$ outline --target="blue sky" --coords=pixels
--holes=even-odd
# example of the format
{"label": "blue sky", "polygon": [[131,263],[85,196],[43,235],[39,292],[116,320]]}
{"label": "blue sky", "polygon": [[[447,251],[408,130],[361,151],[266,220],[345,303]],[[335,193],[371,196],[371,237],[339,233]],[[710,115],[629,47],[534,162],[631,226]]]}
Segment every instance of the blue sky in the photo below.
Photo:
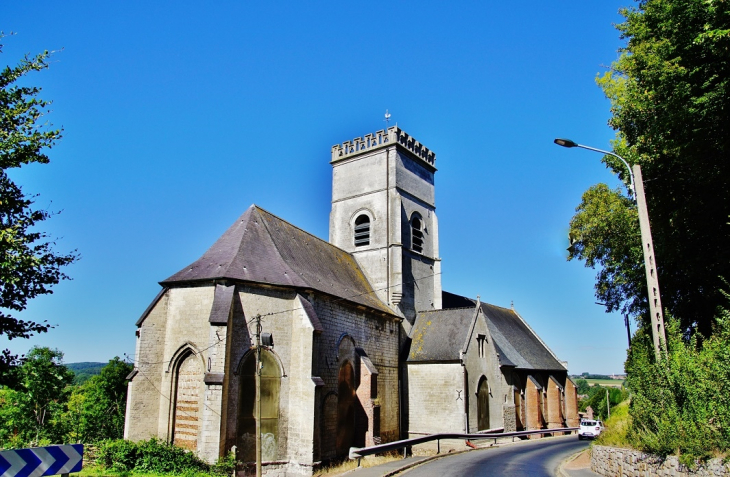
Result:
{"label": "blue sky", "polygon": [[196,259],[253,203],[326,240],[331,190],[330,146],[383,128],[386,108],[398,125],[436,153],[436,197],[444,289],[508,308],[511,303],[573,372],[621,373],[627,341],[623,318],[594,303],[594,271],[566,259],[568,223],[586,188],[601,181],[618,187],[617,178],[603,166],[597,153],[554,146],[554,137],[565,137],[599,148],[610,148],[609,105],[594,80],[617,56],[622,43],[613,25],[621,21],[618,9],[632,2],[606,0],[547,2],[96,2],[4,1],[0,7],[0,30],[18,33],[3,40],[2,65],[15,64],[24,54],[56,49],[49,70],[29,76],[28,82],[43,87],[42,97],[53,101],[49,122],[64,129],[64,138],[50,152],[51,164],[29,166],[12,173],[28,193],[38,193],[37,205],[63,211],[43,225],[64,252],[77,248],[83,259],[66,270],[74,278],[57,286],[54,294],[35,299],[20,317],[58,324],[54,330],[29,340],[0,341],[21,354],[34,345],[58,347],[68,361],[103,361],[134,352],[134,323],[160,289],[158,283]]}

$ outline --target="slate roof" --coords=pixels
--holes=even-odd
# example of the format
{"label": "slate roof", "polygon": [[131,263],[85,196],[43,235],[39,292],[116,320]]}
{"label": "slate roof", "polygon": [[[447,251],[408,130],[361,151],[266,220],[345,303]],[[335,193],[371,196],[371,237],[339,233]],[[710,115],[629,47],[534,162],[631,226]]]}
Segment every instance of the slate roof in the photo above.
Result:
{"label": "slate roof", "polygon": [[554,355],[527,324],[514,310],[491,305],[483,302],[481,308],[487,318],[488,329],[496,348],[502,365],[510,365],[520,369],[553,370],[565,371],[565,367],[556,359]]}
{"label": "slate roof", "polygon": [[317,290],[389,314],[394,314],[377,296],[352,255],[302,230],[253,204],[199,259],[160,283],[164,287],[194,282],[226,279]]}
{"label": "slate roof", "polygon": [[[408,361],[450,361],[459,359],[459,351],[463,349],[476,309],[476,301],[465,297],[444,292],[444,305],[457,303],[461,304],[472,303],[468,306],[452,309],[445,309],[418,313],[410,337],[412,341]],[[565,369],[546,346],[517,313],[513,310],[481,302],[481,309],[487,320],[487,326],[497,353],[501,366],[513,366],[518,369],[535,370],[553,370],[564,371]]]}
{"label": "slate roof", "polygon": [[466,335],[469,331],[475,314],[475,303],[469,308],[445,309],[418,313],[416,320],[410,334],[411,342],[408,361],[452,361],[460,359],[460,354],[466,339]]}

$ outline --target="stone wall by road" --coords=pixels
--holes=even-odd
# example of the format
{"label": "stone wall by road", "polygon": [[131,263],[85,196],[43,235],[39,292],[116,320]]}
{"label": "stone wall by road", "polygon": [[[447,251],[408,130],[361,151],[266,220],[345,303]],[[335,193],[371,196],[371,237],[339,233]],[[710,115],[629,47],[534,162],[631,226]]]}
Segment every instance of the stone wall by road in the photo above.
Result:
{"label": "stone wall by road", "polygon": [[657,476],[678,477],[690,476],[697,477],[710,477],[730,475],[730,466],[723,464],[722,459],[713,459],[691,471],[679,462],[677,457],[670,456],[663,460],[659,457],[636,450],[594,445],[591,449],[591,469],[598,474],[608,477],[620,476],[631,477]]}

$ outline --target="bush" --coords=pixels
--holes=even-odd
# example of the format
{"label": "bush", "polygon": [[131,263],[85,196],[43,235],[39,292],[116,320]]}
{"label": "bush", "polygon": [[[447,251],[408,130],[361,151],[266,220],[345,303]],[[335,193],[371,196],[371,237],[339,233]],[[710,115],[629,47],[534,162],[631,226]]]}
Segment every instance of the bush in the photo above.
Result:
{"label": "bush", "polygon": [[666,325],[667,339],[667,359],[656,363],[650,329],[640,329],[633,339],[626,364],[627,384],[632,393],[630,409],[631,422],[628,433],[629,440],[636,448],[661,456],[676,454],[684,465],[693,466],[696,460],[704,460],[716,454],[726,453],[730,447],[730,345],[730,312],[723,310],[717,319],[713,334],[707,340],[695,333],[688,341],[683,337],[677,320],[669,318]]}
{"label": "bush", "polygon": [[105,441],[99,445],[98,464],[111,471],[118,472],[133,472],[170,474],[192,474],[200,472],[207,472],[211,469],[207,463],[201,460],[193,453],[155,438],[145,441],[141,441],[137,443],[120,439]]}
{"label": "bush", "polygon": [[111,440],[101,442],[98,449],[97,464],[102,466],[107,469],[112,471],[119,472],[132,471],[136,465],[139,451],[136,443],[121,439]]}

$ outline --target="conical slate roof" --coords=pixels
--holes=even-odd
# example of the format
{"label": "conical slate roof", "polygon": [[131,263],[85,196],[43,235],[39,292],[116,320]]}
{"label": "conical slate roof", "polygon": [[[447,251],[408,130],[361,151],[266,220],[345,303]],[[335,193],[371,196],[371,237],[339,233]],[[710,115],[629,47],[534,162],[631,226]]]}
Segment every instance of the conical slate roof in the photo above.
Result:
{"label": "conical slate roof", "polygon": [[377,296],[352,255],[296,227],[253,204],[199,259],[160,283],[164,286],[217,279],[227,279],[316,290],[331,295],[387,313],[394,314]]}

